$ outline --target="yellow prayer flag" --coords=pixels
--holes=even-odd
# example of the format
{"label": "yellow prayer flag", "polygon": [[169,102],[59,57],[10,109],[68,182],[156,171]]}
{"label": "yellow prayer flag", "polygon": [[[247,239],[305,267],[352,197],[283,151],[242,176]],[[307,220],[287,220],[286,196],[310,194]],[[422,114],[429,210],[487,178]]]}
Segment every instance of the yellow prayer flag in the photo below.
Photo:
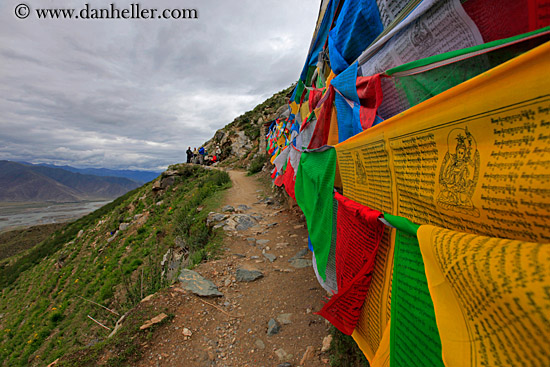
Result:
{"label": "yellow prayer flag", "polygon": [[334,106],[333,105],[331,117],[331,121],[328,139],[327,145],[331,145],[333,146],[338,144],[338,133],[337,114],[336,107]]}
{"label": "yellow prayer flag", "polygon": [[387,325],[380,342],[380,345],[373,359],[369,363],[371,367],[390,367],[390,333],[391,319]]}
{"label": "yellow prayer flag", "polygon": [[332,79],[333,79],[337,76],[336,75],[331,69],[329,75],[327,78],[326,83],[327,89],[328,91],[328,87],[331,83]]}
{"label": "yellow prayer flag", "polygon": [[446,367],[495,366],[550,366],[550,251],[550,244],[533,243],[467,234],[426,225],[420,227],[417,234],[425,266],[428,285],[434,305],[436,320],[441,339],[443,359]]}
{"label": "yellow prayer flag", "polygon": [[299,109],[299,105],[294,101],[293,100],[290,104],[291,109],[291,113],[295,115],[296,115]]}
{"label": "yellow prayer flag", "polygon": [[306,99],[302,104],[300,108],[300,113],[303,121],[304,120],[310,115],[309,103]]}

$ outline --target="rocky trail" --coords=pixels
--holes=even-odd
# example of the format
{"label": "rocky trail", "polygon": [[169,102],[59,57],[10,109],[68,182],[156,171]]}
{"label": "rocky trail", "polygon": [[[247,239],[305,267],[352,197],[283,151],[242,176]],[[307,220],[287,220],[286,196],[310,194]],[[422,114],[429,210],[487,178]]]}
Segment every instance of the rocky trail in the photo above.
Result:
{"label": "rocky trail", "polygon": [[[304,220],[292,210],[282,208],[266,197],[256,178],[246,176],[246,172],[230,171],[233,186],[226,194],[223,208],[217,213],[208,216],[213,225],[223,227],[227,235],[222,246],[225,250],[219,259],[201,264],[192,271],[184,271],[177,282],[166,291],[160,292],[144,302],[151,302],[160,308],[169,309],[174,318],[155,330],[150,340],[142,345],[143,356],[136,366],[328,366],[327,344],[328,326],[324,319],[314,313],[321,308],[325,293],[318,283],[311,265],[311,252],[307,251],[307,233]],[[213,292],[208,296],[198,296],[203,292]],[[205,283],[195,283],[204,279]]]}

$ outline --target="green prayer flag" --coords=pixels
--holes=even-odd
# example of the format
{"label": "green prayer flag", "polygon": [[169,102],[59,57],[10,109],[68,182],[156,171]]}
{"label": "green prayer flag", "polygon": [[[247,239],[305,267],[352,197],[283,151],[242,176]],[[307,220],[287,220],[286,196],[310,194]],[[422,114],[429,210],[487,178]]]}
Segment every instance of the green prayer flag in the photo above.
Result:
{"label": "green prayer flag", "polygon": [[314,251],[319,275],[326,281],[326,277],[325,272],[331,244],[333,225],[333,200],[334,180],[336,165],[336,152],[333,147],[324,151],[302,153],[299,166],[296,177],[295,188],[296,200],[306,218],[307,225],[310,238]]}
{"label": "green prayer flag", "polygon": [[550,39],[549,31],[550,27],[546,27],[541,29],[512,37],[432,56],[404,64],[386,71],[386,75],[392,76],[395,86],[404,93],[410,106],[411,107],[464,82],[492,68],[516,57],[538,45],[545,43]]}
{"label": "green prayer flag", "polygon": [[420,366],[443,367],[441,342],[435,318],[434,306],[429,291],[423,261],[416,234],[419,226],[402,217],[384,214],[384,218],[397,229],[395,243],[392,288],[390,342],[390,366]]}
{"label": "green prayer flag", "polygon": [[303,84],[302,80],[299,80],[297,85],[296,87],[296,91],[295,95],[294,100],[297,104],[300,104],[301,97],[304,91],[305,87],[304,82]]}

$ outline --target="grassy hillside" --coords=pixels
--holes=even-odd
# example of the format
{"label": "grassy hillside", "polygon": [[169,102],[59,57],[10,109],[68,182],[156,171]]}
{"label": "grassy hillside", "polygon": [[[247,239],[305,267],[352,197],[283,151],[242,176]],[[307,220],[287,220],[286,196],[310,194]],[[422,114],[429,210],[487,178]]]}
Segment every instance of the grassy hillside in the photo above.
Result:
{"label": "grassy hillside", "polygon": [[[152,182],[130,192],[92,213],[62,228],[37,246],[0,263],[0,283],[2,290],[0,301],[0,359],[4,366],[46,365],[62,355],[101,342],[110,332],[93,321],[91,317],[110,328],[114,326],[119,317],[133,307],[145,296],[153,293],[168,284],[162,274],[161,260],[170,248],[183,254],[182,263],[189,266],[215,254],[219,239],[205,223],[207,214],[220,197],[220,189],[229,186],[229,176],[225,172],[192,166],[179,165],[168,168],[172,171],[171,177],[160,176],[161,184],[154,187]],[[116,313],[110,312],[90,301],[103,305]]]}
{"label": "grassy hillside", "polygon": [[8,258],[33,247],[47,238],[56,231],[62,228],[66,224],[57,223],[53,224],[49,224],[34,226],[28,228],[8,231],[0,234],[0,262],[4,259]]}

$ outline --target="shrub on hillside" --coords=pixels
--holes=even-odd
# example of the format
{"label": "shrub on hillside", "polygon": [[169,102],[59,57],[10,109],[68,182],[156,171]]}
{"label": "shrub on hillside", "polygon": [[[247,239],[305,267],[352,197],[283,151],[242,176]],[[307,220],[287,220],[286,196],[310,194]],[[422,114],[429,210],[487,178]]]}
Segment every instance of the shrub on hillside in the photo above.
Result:
{"label": "shrub on hillside", "polygon": [[253,159],[249,166],[248,170],[248,174],[250,175],[261,171],[262,170],[264,165],[267,161],[267,155],[265,154],[259,154]]}

